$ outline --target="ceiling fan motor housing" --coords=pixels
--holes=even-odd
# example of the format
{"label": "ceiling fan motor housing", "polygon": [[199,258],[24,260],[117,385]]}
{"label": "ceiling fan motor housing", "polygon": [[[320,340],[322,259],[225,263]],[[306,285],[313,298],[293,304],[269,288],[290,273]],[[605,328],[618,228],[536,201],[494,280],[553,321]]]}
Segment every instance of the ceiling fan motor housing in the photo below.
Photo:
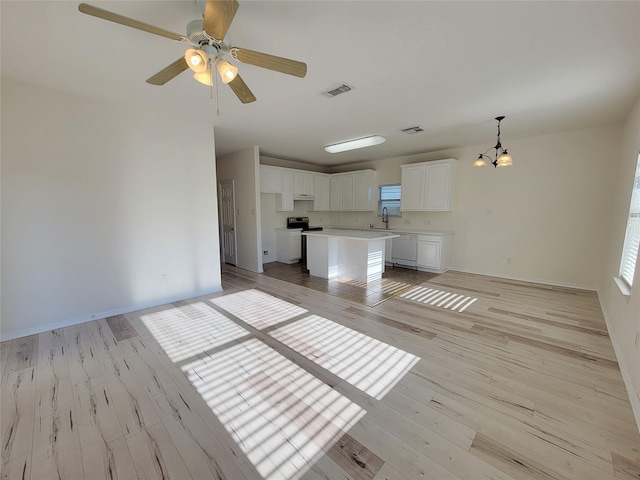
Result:
{"label": "ceiling fan motor housing", "polygon": [[203,27],[203,20],[197,19],[188,23],[187,28],[187,37],[192,43],[201,45],[204,44],[209,43],[209,38],[205,33]]}

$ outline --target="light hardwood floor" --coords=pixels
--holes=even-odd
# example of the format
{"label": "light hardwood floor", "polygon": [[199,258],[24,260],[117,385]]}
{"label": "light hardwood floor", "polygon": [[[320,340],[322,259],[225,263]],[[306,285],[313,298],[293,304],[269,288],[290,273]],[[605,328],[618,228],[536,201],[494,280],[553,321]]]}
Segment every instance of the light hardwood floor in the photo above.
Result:
{"label": "light hardwood floor", "polygon": [[372,308],[262,275],[225,266],[221,293],[1,343],[1,389],[2,478],[173,479],[486,479],[640,479],[640,438],[595,293],[451,272],[432,278],[420,287]]}

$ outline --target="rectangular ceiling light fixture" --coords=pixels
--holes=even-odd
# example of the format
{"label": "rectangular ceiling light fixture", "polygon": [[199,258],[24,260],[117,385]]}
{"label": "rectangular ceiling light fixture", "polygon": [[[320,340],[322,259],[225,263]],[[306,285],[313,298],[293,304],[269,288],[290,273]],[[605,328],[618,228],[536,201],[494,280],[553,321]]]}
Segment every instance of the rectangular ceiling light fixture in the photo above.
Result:
{"label": "rectangular ceiling light fixture", "polygon": [[334,145],[325,146],[325,151],[329,153],[338,153],[350,150],[368,147],[380,144],[386,141],[385,137],[378,135],[373,135],[371,136],[365,137],[344,142],[333,144]]}

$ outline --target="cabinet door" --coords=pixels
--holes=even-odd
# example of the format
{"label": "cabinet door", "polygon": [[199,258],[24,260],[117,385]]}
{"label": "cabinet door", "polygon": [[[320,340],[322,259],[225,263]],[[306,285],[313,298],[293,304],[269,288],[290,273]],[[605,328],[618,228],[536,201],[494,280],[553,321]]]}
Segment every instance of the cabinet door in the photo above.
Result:
{"label": "cabinet door", "polygon": [[402,190],[401,197],[401,205],[400,209],[403,211],[419,210],[423,210],[424,196],[424,173],[425,169],[424,164],[410,165],[401,165],[401,186]]}
{"label": "cabinet door", "polygon": [[302,171],[294,171],[294,194],[314,195],[314,179],[313,174],[308,172]]}
{"label": "cabinet door", "polygon": [[354,196],[355,210],[360,211],[369,211],[373,210],[373,173],[369,171],[365,171],[363,172],[359,172],[355,174],[355,189]]}
{"label": "cabinet door", "polygon": [[354,193],[355,183],[355,174],[343,174],[342,177],[342,210],[347,211],[354,211],[354,199],[355,191]]}
{"label": "cabinet door", "polygon": [[326,174],[314,174],[314,192],[313,211],[330,211],[330,176]]}
{"label": "cabinet door", "polygon": [[301,249],[301,232],[294,232],[296,233],[291,233],[290,237],[289,260],[298,260],[302,258]]}
{"label": "cabinet door", "polygon": [[282,169],[279,167],[260,165],[260,189],[261,193],[282,193]]}
{"label": "cabinet door", "polygon": [[282,191],[281,195],[278,195],[276,203],[277,209],[279,211],[293,211],[294,207],[293,203],[293,199],[294,179],[293,172],[288,170],[282,170]]}
{"label": "cabinet door", "polygon": [[417,256],[417,263],[418,267],[422,267],[436,270],[436,271],[440,269],[441,259],[441,238],[430,236],[423,240],[423,236],[419,236]]}
{"label": "cabinet door", "polygon": [[343,177],[339,175],[332,175],[330,179],[330,211],[338,211],[342,210],[342,193]]}
{"label": "cabinet door", "polygon": [[440,163],[431,165],[427,164],[425,170],[425,187],[424,210],[438,210],[443,211],[452,209],[450,203],[451,193],[451,186],[452,164],[448,163]]}

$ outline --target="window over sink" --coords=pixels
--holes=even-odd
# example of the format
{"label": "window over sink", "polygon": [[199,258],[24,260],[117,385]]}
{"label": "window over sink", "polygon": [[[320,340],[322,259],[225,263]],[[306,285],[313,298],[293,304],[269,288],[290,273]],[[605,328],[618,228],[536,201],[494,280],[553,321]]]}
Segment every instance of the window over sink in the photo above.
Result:
{"label": "window over sink", "polygon": [[392,185],[380,185],[379,188],[378,216],[382,216],[383,208],[386,207],[388,212],[388,216],[401,216],[400,206],[401,202],[401,184],[394,184]]}

